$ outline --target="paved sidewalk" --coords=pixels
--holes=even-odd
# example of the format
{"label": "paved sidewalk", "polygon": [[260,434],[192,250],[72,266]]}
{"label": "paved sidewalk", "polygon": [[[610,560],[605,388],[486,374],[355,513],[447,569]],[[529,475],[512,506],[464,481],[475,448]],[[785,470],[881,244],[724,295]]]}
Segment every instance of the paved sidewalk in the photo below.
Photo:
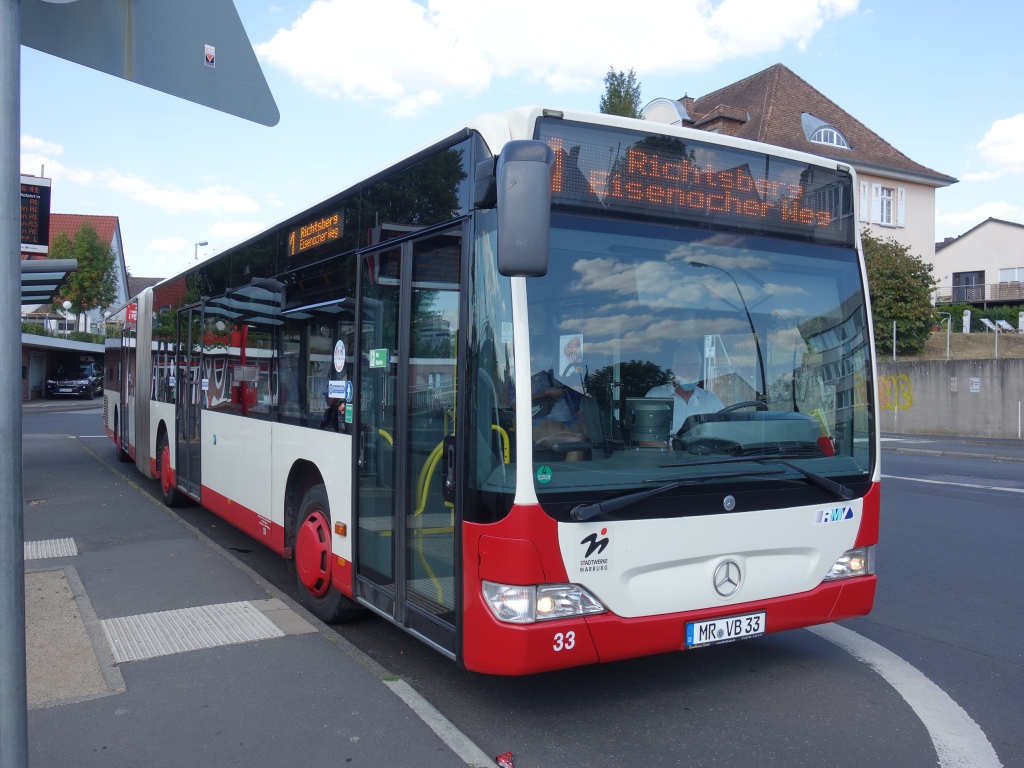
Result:
{"label": "paved sidewalk", "polygon": [[103,462],[87,446],[99,441],[62,435],[28,435],[24,441],[26,568],[30,761],[33,766],[201,766],[242,765],[251,768],[299,765],[378,766],[458,766],[494,764],[402,680],[394,677],[247,568]]}
{"label": "paved sidewalk", "polygon": [[1003,461],[1024,463],[1024,440],[1013,440],[947,436],[894,434],[882,433],[882,451],[903,454]]}

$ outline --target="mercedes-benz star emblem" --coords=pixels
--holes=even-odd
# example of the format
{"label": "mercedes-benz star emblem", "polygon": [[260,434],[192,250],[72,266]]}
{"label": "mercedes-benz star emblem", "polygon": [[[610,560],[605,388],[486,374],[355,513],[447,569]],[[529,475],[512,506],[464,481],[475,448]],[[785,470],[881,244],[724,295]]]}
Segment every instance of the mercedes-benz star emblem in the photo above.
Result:
{"label": "mercedes-benz star emblem", "polygon": [[713,580],[714,587],[718,593],[723,597],[727,597],[731,596],[737,592],[740,586],[742,578],[741,570],[738,564],[732,560],[725,560],[715,569]]}

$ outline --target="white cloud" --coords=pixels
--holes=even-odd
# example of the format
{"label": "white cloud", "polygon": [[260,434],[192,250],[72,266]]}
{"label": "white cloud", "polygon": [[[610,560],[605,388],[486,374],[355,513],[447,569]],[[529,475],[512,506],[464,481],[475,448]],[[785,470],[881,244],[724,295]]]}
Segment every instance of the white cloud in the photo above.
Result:
{"label": "white cloud", "polygon": [[1024,170],[1024,113],[1009,118],[995,121],[991,128],[976,148],[980,151],[983,157],[993,165],[1006,165],[1015,171]]}
{"label": "white cloud", "polygon": [[242,222],[217,222],[211,226],[209,233],[211,237],[235,240],[241,240],[265,228],[264,224],[260,223],[240,221]]}
{"label": "white cloud", "polygon": [[1017,173],[1024,172],[1024,113],[1006,119],[996,120],[980,142],[973,147],[989,166],[991,170],[964,175],[965,181],[985,181],[997,179],[1007,173]]}
{"label": "white cloud", "polygon": [[391,114],[406,118],[452,94],[475,95],[487,89],[494,78],[521,78],[544,82],[555,91],[598,88],[609,65],[622,69],[635,68],[640,76],[709,68],[726,59],[774,51],[792,42],[803,48],[828,20],[855,11],[860,0],[724,0],[716,5],[704,0],[650,0],[625,15],[621,3],[613,0],[564,0],[556,5],[546,0],[498,0],[484,4],[470,0],[429,0],[425,7],[414,0],[317,0],[287,29],[280,29],[270,41],[254,46],[261,59],[283,70],[316,94],[359,100],[380,99],[390,103]]}
{"label": "white cloud", "polygon": [[175,236],[159,240],[152,241],[147,245],[150,249],[163,252],[182,252],[192,245],[188,241],[183,238]]}
{"label": "white cloud", "polygon": [[63,147],[58,144],[49,143],[42,139],[25,134],[22,134],[20,138],[20,145],[22,152],[37,153],[52,155],[59,155],[63,154]]}
{"label": "white cloud", "polygon": [[237,213],[250,213],[259,210],[259,204],[238,190],[224,185],[213,185],[192,191],[181,190],[172,185],[158,185],[131,174],[125,174],[112,169],[93,170],[70,167],[56,160],[55,156],[63,154],[63,147],[31,136],[22,136],[21,169],[30,173],[41,165],[45,165],[48,176],[56,181],[65,180],[84,186],[100,185],[111,191],[171,213],[187,211],[203,211]]}
{"label": "white cloud", "polygon": [[943,225],[956,232],[961,233],[973,227],[991,217],[999,219],[1024,223],[1024,206],[1016,205],[1003,201],[985,203],[967,211],[938,212],[936,216],[936,225]]}

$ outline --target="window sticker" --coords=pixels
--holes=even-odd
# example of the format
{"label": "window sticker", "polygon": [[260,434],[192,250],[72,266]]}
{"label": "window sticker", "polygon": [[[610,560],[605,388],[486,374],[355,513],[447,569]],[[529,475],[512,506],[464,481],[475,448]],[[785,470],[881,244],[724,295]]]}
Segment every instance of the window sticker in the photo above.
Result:
{"label": "window sticker", "polygon": [[346,348],[343,340],[339,340],[335,343],[333,360],[336,373],[342,373],[345,367],[346,355]]}

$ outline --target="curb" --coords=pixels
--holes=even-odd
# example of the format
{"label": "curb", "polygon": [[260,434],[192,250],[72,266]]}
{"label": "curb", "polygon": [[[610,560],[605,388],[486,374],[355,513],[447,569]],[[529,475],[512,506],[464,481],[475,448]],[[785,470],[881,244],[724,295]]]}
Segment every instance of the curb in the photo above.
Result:
{"label": "curb", "polygon": [[[432,705],[399,676],[391,673],[382,665],[309,612],[301,605],[197,528],[173,511],[134,480],[102,460],[99,455],[79,439],[78,443],[81,449],[92,457],[103,467],[119,478],[213,550],[222,556],[232,565],[251,579],[270,596],[281,600],[288,608],[315,627],[320,634],[376,677],[410,708],[468,768],[485,768],[494,764],[493,760]],[[396,686],[395,681],[405,685]]]}
{"label": "curb", "polygon": [[58,401],[48,405],[22,405],[22,414],[53,413],[57,413],[78,411],[101,410],[103,406],[103,402],[101,398],[100,400],[86,401],[79,403]]}
{"label": "curb", "polygon": [[959,458],[1024,463],[1024,457],[1014,456],[1008,456],[989,454],[982,454],[954,451],[947,451],[896,447],[890,448],[883,447],[881,452],[886,452],[911,455],[917,455],[937,457]]}

